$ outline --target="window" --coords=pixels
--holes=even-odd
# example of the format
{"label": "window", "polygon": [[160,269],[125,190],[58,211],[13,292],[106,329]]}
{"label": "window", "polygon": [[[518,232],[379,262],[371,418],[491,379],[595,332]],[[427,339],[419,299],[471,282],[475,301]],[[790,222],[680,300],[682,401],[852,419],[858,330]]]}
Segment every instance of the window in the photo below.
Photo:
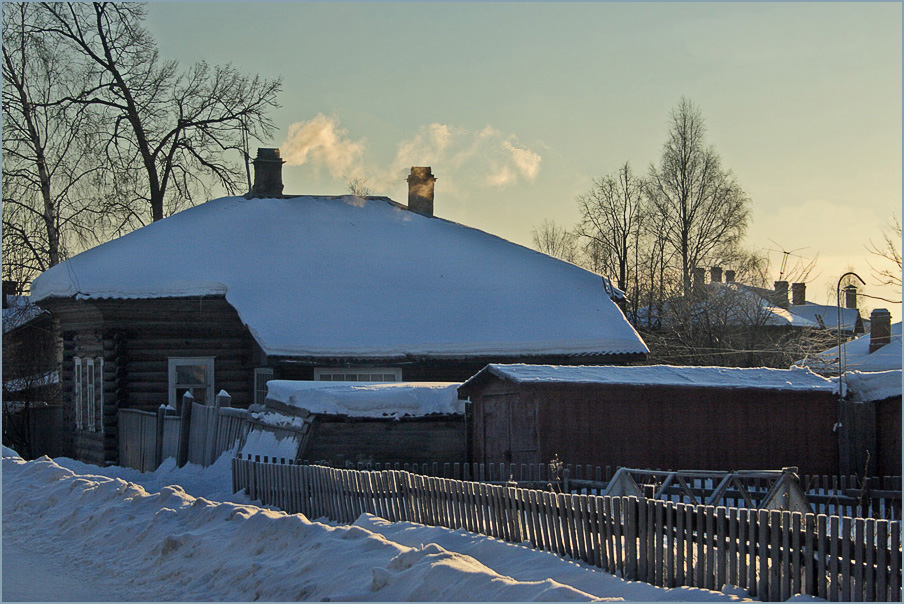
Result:
{"label": "window", "polygon": [[80,430],[103,431],[103,357],[94,358],[74,357],[73,362],[74,373],[73,378],[74,383],[73,396],[75,411],[76,428]]}
{"label": "window", "polygon": [[256,368],[254,371],[254,403],[262,405],[266,398],[268,390],[266,381],[273,380],[274,372],[272,368]]}
{"label": "window", "polygon": [[168,374],[169,378],[168,400],[170,406],[175,407],[177,403],[181,401],[186,392],[190,392],[195,402],[201,404],[212,404],[214,395],[214,357],[182,357],[180,358],[170,358]]}
{"label": "window", "polygon": [[314,379],[320,381],[343,381],[366,382],[397,382],[402,380],[402,370],[398,368],[374,367],[359,367],[357,368],[315,368],[314,373]]}

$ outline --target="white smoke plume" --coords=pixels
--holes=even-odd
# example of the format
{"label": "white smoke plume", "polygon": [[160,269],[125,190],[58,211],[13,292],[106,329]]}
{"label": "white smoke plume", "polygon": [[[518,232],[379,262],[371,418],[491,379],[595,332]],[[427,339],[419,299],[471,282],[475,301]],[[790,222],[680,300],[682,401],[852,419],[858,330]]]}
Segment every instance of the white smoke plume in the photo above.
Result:
{"label": "white smoke plume", "polygon": [[318,114],[312,120],[293,123],[290,127],[287,139],[281,147],[282,156],[290,166],[311,165],[317,167],[326,167],[334,178],[347,180],[351,176],[360,177],[375,194],[392,194],[402,187],[411,166],[431,166],[442,179],[442,189],[447,192],[458,192],[461,184],[503,187],[514,185],[522,181],[534,181],[539,174],[542,158],[538,153],[520,144],[514,134],[507,134],[489,125],[480,130],[471,130],[449,124],[435,123],[420,127],[414,135],[398,143],[395,156],[386,169],[375,168],[373,158],[364,162],[366,139],[352,140],[347,130],[341,127],[338,118]]}
{"label": "white smoke plume", "polygon": [[287,140],[280,146],[282,158],[291,166],[303,165],[309,162],[319,167],[326,167],[334,178],[343,178],[357,171],[366,146],[366,139],[355,140],[349,139],[347,130],[340,127],[338,118],[317,114],[313,119],[290,124]]}

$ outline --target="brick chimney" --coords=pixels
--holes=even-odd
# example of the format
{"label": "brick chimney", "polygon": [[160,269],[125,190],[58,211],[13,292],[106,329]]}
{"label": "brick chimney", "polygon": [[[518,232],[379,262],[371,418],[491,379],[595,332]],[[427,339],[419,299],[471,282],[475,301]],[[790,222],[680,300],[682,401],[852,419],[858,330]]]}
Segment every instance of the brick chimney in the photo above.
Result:
{"label": "brick chimney", "polygon": [[416,167],[412,166],[410,175],[406,178],[409,185],[408,202],[408,209],[419,214],[430,217],[434,216],[434,184],[436,180],[431,171],[431,167]]}
{"label": "brick chimney", "polygon": [[280,156],[279,148],[258,148],[257,157],[253,160],[254,170],[254,183],[252,187],[252,194],[263,197],[281,197],[284,186],[282,180],[282,166],[284,162]]}
{"label": "brick chimney", "polygon": [[727,283],[731,283],[735,281],[735,271],[733,270],[726,270],[725,273],[725,282]]}
{"label": "brick chimney", "polygon": [[788,308],[789,304],[788,297],[788,281],[774,281],[774,303],[783,308]]}
{"label": "brick chimney", "polygon": [[792,305],[802,305],[806,304],[806,283],[794,283],[791,285],[792,297]]}
{"label": "brick chimney", "polygon": [[886,309],[874,309],[871,313],[870,320],[871,324],[870,329],[870,336],[869,353],[872,353],[890,342],[891,338],[891,326],[890,322],[891,318],[890,312]]}
{"label": "brick chimney", "polygon": [[844,287],[845,304],[845,308],[852,309],[858,309],[857,300],[857,287],[854,285],[848,285]]}
{"label": "brick chimney", "polygon": [[698,289],[702,287],[705,283],[705,268],[696,268],[696,266],[693,270],[693,285],[694,289]]}
{"label": "brick chimney", "polygon": [[710,272],[710,278],[711,282],[716,283],[720,283],[722,280],[722,271],[721,267],[711,267]]}
{"label": "brick chimney", "polygon": [[18,288],[18,282],[10,280],[2,280],[2,308],[8,308],[8,302],[7,297],[16,295]]}

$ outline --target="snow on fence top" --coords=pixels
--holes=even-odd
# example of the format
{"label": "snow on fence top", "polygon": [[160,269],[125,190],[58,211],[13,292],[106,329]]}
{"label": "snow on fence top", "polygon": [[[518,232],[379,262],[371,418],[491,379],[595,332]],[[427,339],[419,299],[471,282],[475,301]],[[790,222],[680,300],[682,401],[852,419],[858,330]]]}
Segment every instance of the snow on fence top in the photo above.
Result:
{"label": "snow on fence top", "polygon": [[868,372],[854,371],[846,372],[844,378],[847,385],[849,396],[852,400],[864,402],[878,401],[894,397],[902,397],[902,369],[877,372]]}
{"label": "snow on fence top", "polygon": [[31,292],[35,301],[56,297],[101,298],[147,298],[225,295],[267,355],[372,358],[401,358],[412,355],[453,358],[498,355],[638,354],[649,350],[606,293],[601,276],[489,234],[442,219],[421,216],[386,198],[332,197],[303,197],[279,199],[221,198],[196,206],[82,253],[46,271],[34,281]]}
{"label": "snow on fence top", "polygon": [[467,381],[466,385],[488,373],[505,380],[522,383],[570,383],[702,387],[745,389],[838,391],[835,383],[806,369],[799,368],[787,369],[673,366],[662,365],[644,366],[565,366],[511,364],[490,364]]}
{"label": "snow on fence top", "polygon": [[268,384],[268,400],[314,413],[344,415],[360,417],[421,416],[432,414],[464,414],[464,403],[458,400],[458,383],[437,382],[411,383],[404,382],[388,383],[366,383],[280,380],[270,380]]}

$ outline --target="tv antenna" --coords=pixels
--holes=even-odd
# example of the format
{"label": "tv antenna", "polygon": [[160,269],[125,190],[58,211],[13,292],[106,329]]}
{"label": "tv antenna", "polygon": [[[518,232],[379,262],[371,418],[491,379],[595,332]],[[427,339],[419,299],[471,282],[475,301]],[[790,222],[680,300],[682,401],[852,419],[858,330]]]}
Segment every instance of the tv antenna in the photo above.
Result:
{"label": "tv antenna", "polygon": [[806,260],[807,258],[794,253],[795,252],[807,249],[807,247],[797,248],[793,250],[785,250],[781,245],[770,238],[769,241],[781,249],[771,249],[766,250],[783,254],[778,280],[783,280],[789,257],[794,256],[798,258],[802,258]]}

